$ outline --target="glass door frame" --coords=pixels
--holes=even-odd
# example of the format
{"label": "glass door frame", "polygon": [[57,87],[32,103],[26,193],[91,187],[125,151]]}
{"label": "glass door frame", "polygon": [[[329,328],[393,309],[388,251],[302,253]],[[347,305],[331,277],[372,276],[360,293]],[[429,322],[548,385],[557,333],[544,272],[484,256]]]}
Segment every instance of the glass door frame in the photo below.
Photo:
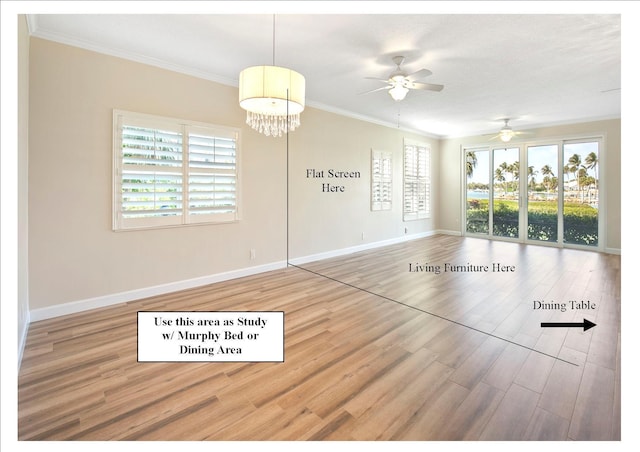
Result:
{"label": "glass door frame", "polygon": [[[461,146],[463,163],[462,168],[463,195],[462,210],[462,235],[465,236],[512,242],[523,242],[524,237],[523,235],[525,215],[523,212],[523,198],[522,177],[518,178],[518,237],[509,237],[494,234],[494,168],[495,164],[494,159],[494,154],[496,150],[517,148],[520,165],[522,167],[523,143],[497,143],[495,144],[485,144],[465,146]],[[488,162],[489,177],[488,208],[489,213],[488,220],[488,233],[476,233],[467,231],[467,206],[468,202],[467,193],[467,175],[466,171],[467,153],[472,151],[477,152],[487,152],[489,157]],[[525,179],[525,188],[526,186],[526,177]]]}
{"label": "glass door frame", "polygon": [[[559,210],[559,228],[563,228],[558,233],[559,238],[558,243],[560,247],[604,252],[606,245],[606,158],[606,153],[605,146],[606,140],[604,134],[589,135],[565,138],[558,141],[559,150],[558,161],[559,169],[564,168],[565,145],[598,142],[598,177],[597,181],[598,187],[598,214],[597,229],[598,241],[597,245],[586,245],[574,243],[568,243],[564,242],[564,184],[559,184],[558,197],[560,201]],[[533,241],[530,243],[537,243],[537,241]]]}
{"label": "glass door frame", "polygon": [[558,174],[556,174],[557,180],[557,194],[556,198],[557,208],[556,220],[557,234],[557,241],[546,241],[529,238],[529,206],[528,183],[525,182],[524,217],[526,232],[523,238],[524,243],[543,246],[560,247],[564,247],[564,216],[563,212],[564,196],[564,175],[562,171],[563,165],[563,146],[564,140],[559,140],[554,140],[527,142],[523,144],[523,162],[528,172],[529,162],[529,149],[537,147],[552,146],[556,146],[556,166]]}
{"label": "glass door frame", "polygon": [[[589,135],[561,138],[490,144],[485,143],[461,146],[461,157],[462,164],[461,179],[462,183],[461,232],[463,236],[555,247],[601,251],[605,250],[606,226],[606,188],[605,177],[606,161],[605,136],[601,134]],[[528,238],[528,211],[529,207],[528,190],[528,177],[519,177],[519,225],[517,238],[498,236],[493,234],[494,184],[494,150],[499,149],[519,148],[520,174],[528,175],[528,148],[547,145],[557,145],[558,189],[557,197],[558,207],[557,221],[558,233],[557,242],[551,242]],[[564,175],[562,171],[564,167],[564,148],[566,144],[598,142],[598,245],[584,245],[564,242]],[[468,183],[466,170],[467,154],[471,151],[487,151],[489,156],[489,200],[488,205],[489,213],[487,234],[467,232],[467,183]]]}
{"label": "glass door frame", "polygon": [[[489,147],[490,167],[492,170],[490,174],[490,201],[489,205],[490,213],[491,225],[489,237],[495,240],[514,242],[522,242],[525,236],[524,232],[526,228],[525,220],[527,211],[523,212],[524,202],[526,198],[523,195],[523,179],[520,175],[524,173],[522,171],[523,165],[523,145],[519,143],[514,143],[508,142],[506,143],[499,143]],[[501,150],[509,150],[512,149],[518,149],[518,161],[519,165],[518,172],[518,237],[513,237],[498,235],[494,234],[495,224],[495,212],[494,177],[496,169],[495,152]],[[525,182],[524,186],[526,187],[526,178],[524,178]]]}

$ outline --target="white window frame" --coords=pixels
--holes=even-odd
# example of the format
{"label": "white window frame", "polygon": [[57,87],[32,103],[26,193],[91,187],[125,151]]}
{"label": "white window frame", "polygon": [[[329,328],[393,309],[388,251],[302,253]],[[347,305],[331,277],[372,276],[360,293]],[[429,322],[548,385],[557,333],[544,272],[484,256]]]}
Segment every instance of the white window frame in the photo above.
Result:
{"label": "white window frame", "polygon": [[[113,231],[121,231],[236,222],[240,220],[240,133],[239,129],[186,120],[158,116],[120,110],[113,110]],[[128,172],[132,172],[134,168],[150,175],[172,174],[176,181],[175,186],[179,193],[180,205],[169,210],[170,214],[162,214],[157,206],[148,210],[148,216],[128,216],[123,195],[123,175]],[[149,164],[132,165],[123,158],[123,127],[138,127],[168,131],[181,137],[181,143],[175,145],[175,155],[181,154],[181,160],[176,160],[174,165],[163,166],[156,164],[157,160],[149,160]],[[228,141],[235,143],[235,160],[225,165],[212,163],[206,160],[196,160],[198,155],[195,151],[190,151],[190,138],[197,134]],[[195,193],[195,175],[212,179],[211,201],[215,204],[205,210],[195,206],[189,195]],[[223,207],[215,206],[217,197],[221,195],[232,199]],[[230,190],[220,193],[214,188],[222,185],[231,186]],[[229,183],[214,182],[216,178],[233,182]],[[213,156],[217,155],[213,146]]]}
{"label": "white window frame", "polygon": [[[409,221],[431,218],[431,203],[432,199],[431,192],[431,150],[428,144],[421,142],[405,139],[403,149],[403,221]],[[425,202],[420,202],[422,197]]]}

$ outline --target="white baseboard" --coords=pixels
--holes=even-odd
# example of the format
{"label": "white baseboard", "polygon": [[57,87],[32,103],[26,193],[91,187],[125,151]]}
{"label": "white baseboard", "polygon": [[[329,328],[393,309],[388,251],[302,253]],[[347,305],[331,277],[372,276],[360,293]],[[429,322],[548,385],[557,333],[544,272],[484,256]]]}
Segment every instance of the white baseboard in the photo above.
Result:
{"label": "white baseboard", "polygon": [[113,305],[149,297],[192,288],[274,270],[286,268],[286,261],[281,261],[268,264],[257,266],[201,277],[123,292],[85,299],[44,308],[35,309],[30,311],[30,322],[38,321]]}
{"label": "white baseboard", "polygon": [[398,237],[381,241],[373,242],[355,246],[330,251],[291,259],[289,259],[290,264],[299,265],[311,262],[345,255],[395,244],[405,242],[438,234],[436,231],[428,231],[426,232]]}
{"label": "white baseboard", "polygon": [[462,236],[462,235],[461,231],[447,230],[438,230],[434,232],[436,233],[435,234],[447,235],[456,236]]}
{"label": "white baseboard", "polygon": [[23,324],[19,333],[18,344],[18,372],[20,369],[21,363],[24,352],[29,327],[31,320],[29,311],[27,311],[25,320]]}

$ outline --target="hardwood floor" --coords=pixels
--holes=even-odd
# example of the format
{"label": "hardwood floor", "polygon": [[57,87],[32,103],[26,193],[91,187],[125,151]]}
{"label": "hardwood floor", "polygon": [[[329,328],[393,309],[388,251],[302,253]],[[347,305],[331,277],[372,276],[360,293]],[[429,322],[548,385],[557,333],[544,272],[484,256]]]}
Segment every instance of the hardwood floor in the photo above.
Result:
{"label": "hardwood floor", "polygon": [[[437,236],[152,298],[30,324],[19,380],[19,440],[604,440],[620,440],[620,256],[448,236]],[[285,360],[281,363],[146,363],[137,361],[137,311],[285,311]],[[418,265],[489,266],[498,263],[516,268],[512,272],[466,271],[436,273],[408,271]],[[595,309],[534,309],[535,300],[549,304],[590,301]],[[587,332],[579,328],[541,328],[540,322],[582,322],[583,317],[598,324]]]}

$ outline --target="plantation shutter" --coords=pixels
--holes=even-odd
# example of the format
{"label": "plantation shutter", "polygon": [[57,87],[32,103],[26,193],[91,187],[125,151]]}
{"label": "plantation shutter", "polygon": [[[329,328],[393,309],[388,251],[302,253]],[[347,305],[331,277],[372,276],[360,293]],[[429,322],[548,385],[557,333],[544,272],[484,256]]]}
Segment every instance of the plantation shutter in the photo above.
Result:
{"label": "plantation shutter", "polygon": [[174,226],[188,224],[225,222],[238,220],[238,177],[237,152],[238,134],[237,130],[133,113],[114,111],[114,229],[119,230]]}
{"label": "plantation shutter", "polygon": [[189,157],[188,196],[188,206],[189,222],[202,221],[209,219],[213,220],[212,216],[219,220],[235,220],[237,209],[237,163],[236,134],[222,132],[211,129],[197,128],[191,127],[189,131],[189,138],[188,153]]}
{"label": "plantation shutter", "polygon": [[121,163],[120,168],[120,192],[115,195],[119,197],[119,221],[123,228],[143,223],[150,226],[162,226],[180,224],[183,206],[182,201],[183,173],[182,169],[183,151],[181,128],[177,125],[153,123],[137,118],[125,119],[121,117],[119,158]]}
{"label": "plantation shutter", "polygon": [[371,211],[387,210],[391,210],[392,202],[392,177],[393,173],[392,160],[392,153],[372,150],[371,165]]}
{"label": "plantation shutter", "polygon": [[404,156],[404,167],[403,218],[405,221],[429,218],[430,214],[430,191],[431,187],[430,174],[430,150],[425,145],[409,143],[405,143]]}

